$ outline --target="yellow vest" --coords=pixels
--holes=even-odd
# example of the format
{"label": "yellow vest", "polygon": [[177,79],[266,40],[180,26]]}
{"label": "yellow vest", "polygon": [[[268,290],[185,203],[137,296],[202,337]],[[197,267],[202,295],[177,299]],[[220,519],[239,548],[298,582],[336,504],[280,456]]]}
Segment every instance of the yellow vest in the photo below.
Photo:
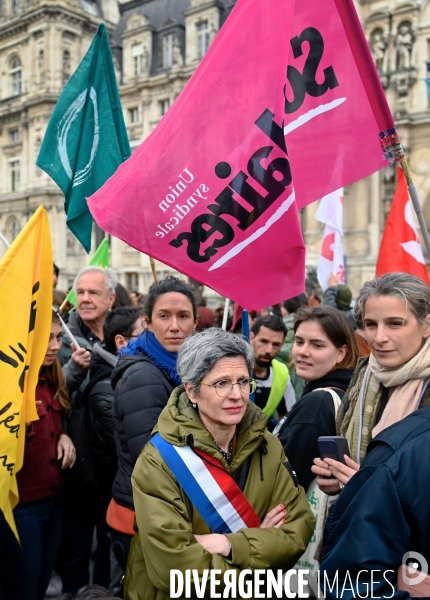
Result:
{"label": "yellow vest", "polygon": [[275,359],[272,361],[271,366],[273,370],[273,382],[267,403],[263,411],[269,418],[274,414],[283,397],[288,384],[289,374],[287,366]]}

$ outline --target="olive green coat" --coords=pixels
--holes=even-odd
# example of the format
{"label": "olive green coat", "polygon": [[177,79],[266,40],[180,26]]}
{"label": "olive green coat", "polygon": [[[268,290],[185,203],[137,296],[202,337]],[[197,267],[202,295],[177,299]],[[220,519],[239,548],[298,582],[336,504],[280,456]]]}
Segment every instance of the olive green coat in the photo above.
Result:
{"label": "olive green coat", "polygon": [[[275,505],[284,504],[287,510],[286,523],[279,528],[251,528],[227,535],[233,547],[231,559],[208,553],[196,540],[193,534],[210,534],[211,530],[189,500],[155,447],[149,441],[139,457],[132,476],[134,501],[139,534],[133,539],[126,575],[124,600],[164,600],[169,598],[170,569],[199,569],[200,578],[204,569],[219,569],[223,572],[229,569],[290,569],[305,550],[313,531],[314,520],[303,489],[296,486],[284,464],[286,460],[281,443],[266,430],[266,416],[251,402],[238,429],[236,451],[230,467],[217,450],[212,437],[202,424],[181,386],[174,391],[155,428],[166,441],[179,446],[189,444],[210,454],[220,460],[228,471],[234,473],[246,458],[253,454],[244,493],[261,520]],[[208,582],[206,598],[210,594]]]}

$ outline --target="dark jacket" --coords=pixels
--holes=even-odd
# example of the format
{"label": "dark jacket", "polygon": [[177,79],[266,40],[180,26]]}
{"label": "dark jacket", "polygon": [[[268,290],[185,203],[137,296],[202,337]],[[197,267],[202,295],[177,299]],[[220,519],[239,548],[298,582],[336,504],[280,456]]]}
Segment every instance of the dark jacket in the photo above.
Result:
{"label": "dark jacket", "polygon": [[[66,379],[67,386],[71,395],[80,388],[81,392],[88,382],[88,372],[77,367],[71,358],[72,353],[71,340],[65,331],[64,333],[62,346],[59,352],[58,357],[63,368]],[[87,327],[75,309],[70,312],[68,323],[68,328],[80,346],[91,351],[95,343],[100,341],[96,334]]]}
{"label": "dark jacket", "polygon": [[[182,387],[177,387],[173,393],[158,422],[159,434],[169,443],[179,446],[187,444],[218,459],[234,478],[244,463],[248,461],[248,473],[243,492],[261,520],[274,507],[283,502],[287,511],[284,524],[277,528],[245,528],[227,535],[232,545],[231,558],[209,553],[196,541],[194,534],[210,534],[211,530],[195,508],[154,446],[149,442],[140,456],[133,473],[133,488],[136,505],[136,516],[141,544],[136,536],[129,556],[124,597],[130,600],[169,600],[169,569],[185,570],[192,568],[202,573],[204,569],[221,569],[220,580],[226,570],[235,569],[237,574],[244,569],[290,569],[305,549],[313,531],[314,521],[304,491],[298,486],[285,466],[286,458],[279,441],[266,430],[267,419],[258,407],[249,402],[245,415],[237,428],[237,442],[233,459],[229,466],[217,449],[209,432],[202,424],[197,412],[192,406]],[[192,588],[191,597],[196,597]]]}
{"label": "dark jacket", "polygon": [[98,342],[94,345],[89,374],[89,381],[80,398],[80,402],[86,407],[86,432],[89,450],[93,464],[98,486],[104,498],[109,502],[111,498],[111,487],[117,471],[117,460],[114,436],[114,428],[112,410],[114,392],[111,383],[112,372],[118,361],[117,357],[106,351]]}
{"label": "dark jacket", "polygon": [[[392,586],[396,586],[397,572],[405,553],[413,551],[421,554],[430,563],[430,512],[427,507],[430,494],[430,406],[416,411],[404,419],[381,432],[369,445],[367,454],[359,470],[346,485],[328,519],[321,571],[321,583],[324,583],[324,571],[331,586],[338,572],[338,594],[335,587],[331,593],[326,585],[326,598],[342,598],[346,600],[359,597],[389,597],[395,600],[409,600],[410,596],[405,592],[396,591],[394,595]],[[359,589],[353,595],[348,577],[348,573],[355,588],[357,573],[364,569],[359,578]],[[371,586],[371,578],[373,578],[373,596]],[[341,596],[341,590],[345,583],[345,590]]]}
{"label": "dark jacket", "polygon": [[339,369],[329,373],[325,376],[306,385],[301,399],[295,404],[278,431],[276,432],[292,465],[296,472],[300,486],[301,484],[306,490],[315,477],[311,470],[314,458],[318,457],[319,453],[317,441],[319,436],[336,435],[336,427],[334,405],[330,392],[321,391],[315,392],[317,388],[331,387],[342,399],[353,374],[353,369]]}
{"label": "dark jacket", "polygon": [[165,373],[155,366],[146,354],[142,354],[121,357],[112,375],[112,386],[115,391],[113,411],[115,434],[115,441],[118,459],[118,469],[112,490],[113,497],[118,504],[134,509],[132,494],[131,477],[137,458],[150,437],[151,433],[175,386]]}

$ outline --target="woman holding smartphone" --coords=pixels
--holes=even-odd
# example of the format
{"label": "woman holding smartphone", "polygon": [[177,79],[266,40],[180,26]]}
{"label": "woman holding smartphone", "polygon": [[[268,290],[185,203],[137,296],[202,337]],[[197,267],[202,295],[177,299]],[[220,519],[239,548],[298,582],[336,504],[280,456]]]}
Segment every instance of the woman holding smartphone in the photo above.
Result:
{"label": "woman holding smartphone", "polygon": [[358,357],[358,347],[353,329],[342,312],[330,307],[323,306],[314,308],[301,307],[297,312],[294,324],[295,339],[292,348],[292,356],[297,375],[307,381],[301,398],[275,431],[283,445],[285,453],[296,472],[299,483],[307,490],[315,477],[311,470],[315,457],[319,456],[318,437],[323,436],[336,435],[336,418],[333,391],[338,397],[337,402],[338,406],[350,382]]}
{"label": "woman holding smartphone", "polygon": [[430,389],[428,385],[430,377],[430,289],[427,283],[416,277],[405,273],[390,273],[365,284],[360,292],[355,309],[355,317],[358,327],[364,331],[371,351],[370,356],[360,359],[345,398],[346,412],[340,409],[338,419],[338,432],[348,439],[351,459],[346,459],[346,465],[332,459],[315,459],[312,471],[316,474],[319,487],[326,493],[338,493],[359,469],[371,440],[388,427],[399,421],[419,408],[430,405]]}

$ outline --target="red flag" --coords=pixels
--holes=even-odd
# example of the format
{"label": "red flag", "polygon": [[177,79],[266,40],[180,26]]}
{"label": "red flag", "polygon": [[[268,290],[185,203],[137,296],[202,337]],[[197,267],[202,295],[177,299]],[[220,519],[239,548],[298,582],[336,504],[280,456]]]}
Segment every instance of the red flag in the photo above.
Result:
{"label": "red flag", "polygon": [[402,169],[398,167],[398,184],[394,195],[392,204],[383,235],[376,267],[376,277],[391,272],[405,272],[416,276],[430,284],[421,246],[419,240],[413,216],[412,204],[409,198],[406,181]]}
{"label": "red flag", "polygon": [[259,309],[300,293],[304,286],[304,249],[297,209],[376,171],[402,155],[394,124],[352,0],[305,0],[297,1],[239,0],[185,89],[153,132],[97,193],[88,199],[89,210],[103,230],[214,289],[248,309]]}

